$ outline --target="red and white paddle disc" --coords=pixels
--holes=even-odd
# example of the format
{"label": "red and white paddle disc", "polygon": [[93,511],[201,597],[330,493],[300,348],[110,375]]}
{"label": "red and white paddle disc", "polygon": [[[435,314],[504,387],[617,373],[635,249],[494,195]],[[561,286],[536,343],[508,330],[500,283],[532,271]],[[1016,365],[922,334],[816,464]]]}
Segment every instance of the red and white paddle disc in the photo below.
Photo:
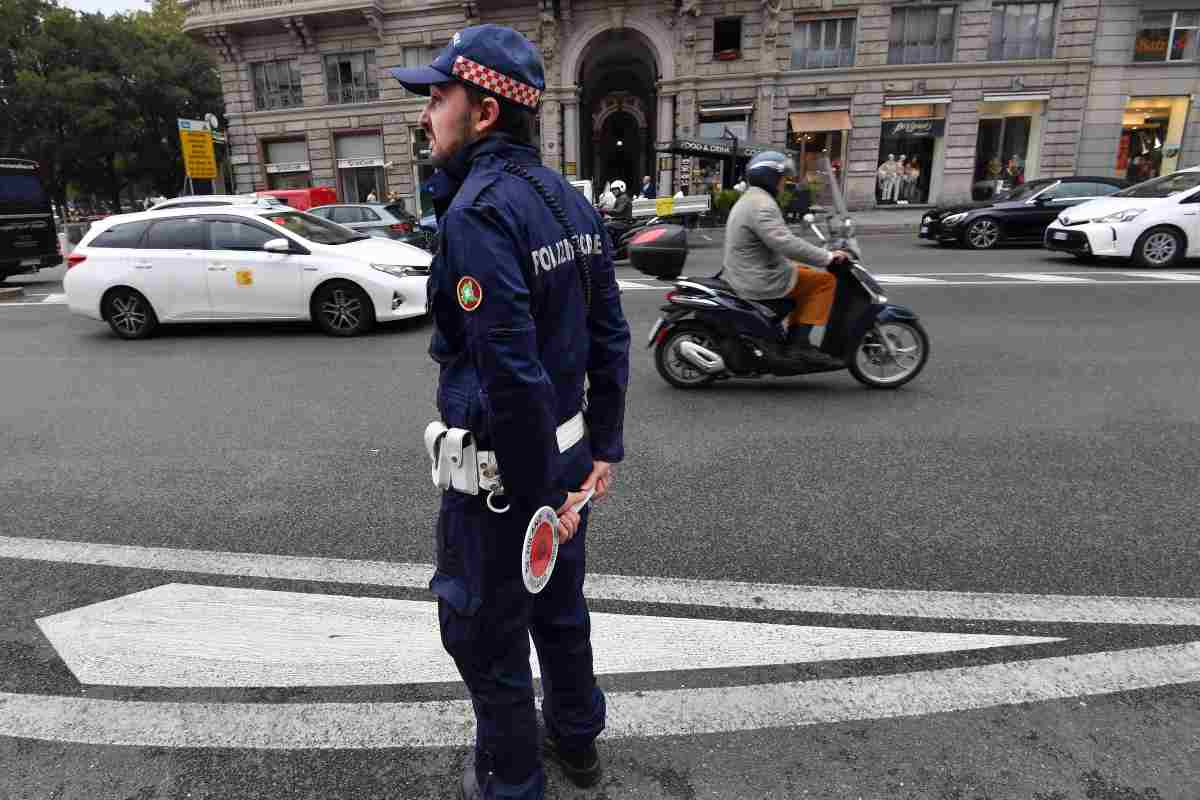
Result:
{"label": "red and white paddle disc", "polygon": [[543,506],[536,511],[527,528],[521,555],[522,559],[521,567],[524,584],[530,593],[537,594],[546,586],[552,574],[556,561],[559,547],[558,536],[558,517],[554,510],[548,506]]}

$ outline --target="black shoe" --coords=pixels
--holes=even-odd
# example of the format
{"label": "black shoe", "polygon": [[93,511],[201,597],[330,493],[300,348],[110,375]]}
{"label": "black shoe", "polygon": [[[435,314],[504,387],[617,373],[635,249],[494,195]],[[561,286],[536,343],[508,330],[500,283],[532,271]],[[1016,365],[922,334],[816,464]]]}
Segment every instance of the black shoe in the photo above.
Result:
{"label": "black shoe", "polygon": [[567,778],[579,788],[588,788],[594,786],[602,777],[602,766],[595,743],[590,744],[583,751],[564,751],[560,749],[556,740],[548,734],[544,740],[543,751],[546,758],[558,764]]}

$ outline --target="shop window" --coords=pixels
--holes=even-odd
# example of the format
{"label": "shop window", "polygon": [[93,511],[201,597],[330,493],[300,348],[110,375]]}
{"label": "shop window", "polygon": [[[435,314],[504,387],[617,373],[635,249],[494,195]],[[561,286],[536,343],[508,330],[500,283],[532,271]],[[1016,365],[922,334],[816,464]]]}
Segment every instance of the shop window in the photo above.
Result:
{"label": "shop window", "polygon": [[324,61],[327,85],[328,101],[333,104],[358,103],[379,100],[379,85],[376,70],[374,50],[325,56]]}
{"label": "shop window", "polygon": [[1009,60],[1043,58],[1051,58],[1053,54],[1054,38],[1055,4],[1051,2],[1035,2],[1031,3],[1006,3],[993,5],[989,57],[993,60]]}
{"label": "shop window", "polygon": [[254,88],[255,106],[258,110],[299,107],[303,104],[301,80],[298,58],[251,64],[251,69]]}
{"label": "shop window", "polygon": [[1146,12],[1141,15],[1132,59],[1136,62],[1197,61],[1200,36],[1200,11],[1166,11],[1162,12]]}
{"label": "shop window", "polygon": [[889,37],[888,64],[908,64],[950,62],[953,56],[955,17],[955,6],[935,6],[931,7],[910,7],[893,9]]}
{"label": "shop window", "polygon": [[852,18],[815,20],[798,22],[793,36],[791,65],[793,69],[815,69],[853,66],[854,61],[856,19]]}
{"label": "shop window", "polygon": [[[945,106],[939,103],[907,106],[885,106],[881,111],[881,133],[876,175],[876,199],[879,204],[895,204],[924,203],[929,199],[935,162],[939,158],[945,123]],[[920,112],[921,117],[911,116]]]}
{"label": "shop window", "polygon": [[740,17],[731,17],[714,20],[714,58],[718,60],[732,60],[740,58],[742,46],[742,21]]}
{"label": "shop window", "polygon": [[976,165],[972,194],[973,200],[987,200],[1008,191],[1025,182],[1026,163],[1032,125],[1032,116],[1014,116],[995,119],[981,119],[978,126]]}

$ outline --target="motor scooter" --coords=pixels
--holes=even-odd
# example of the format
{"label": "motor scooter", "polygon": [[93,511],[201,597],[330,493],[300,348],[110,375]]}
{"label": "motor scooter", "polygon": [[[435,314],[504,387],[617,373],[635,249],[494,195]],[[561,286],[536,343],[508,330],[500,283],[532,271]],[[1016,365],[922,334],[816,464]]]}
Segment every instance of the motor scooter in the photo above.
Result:
{"label": "motor scooter", "polygon": [[603,220],[605,227],[609,234],[612,247],[614,260],[623,260],[629,258],[629,245],[635,235],[649,227],[660,223],[660,218],[656,216],[635,219],[631,222],[616,219],[606,215]]}
{"label": "motor scooter", "polygon": [[852,255],[850,262],[829,267],[838,280],[831,314],[817,347],[835,360],[827,365],[788,356],[784,323],[794,304],[788,299],[761,301],[743,299],[722,279],[680,277],[666,296],[667,302],[650,332],[646,346],[653,349],[658,374],[676,388],[698,388],[723,379],[797,375],[848,369],[857,380],[871,388],[895,389],[911,381],[922,371],[929,357],[929,338],[913,310],[888,302],[882,288],[864,265],[853,227],[830,169],[827,174],[841,220],[837,223],[827,218],[828,236],[819,229],[810,213],[804,219],[829,250],[842,250]]}

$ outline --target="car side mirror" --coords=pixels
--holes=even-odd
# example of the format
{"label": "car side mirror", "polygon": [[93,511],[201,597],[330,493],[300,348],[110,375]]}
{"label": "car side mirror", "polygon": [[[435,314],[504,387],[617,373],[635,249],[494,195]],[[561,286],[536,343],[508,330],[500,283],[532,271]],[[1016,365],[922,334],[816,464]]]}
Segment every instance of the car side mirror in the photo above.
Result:
{"label": "car side mirror", "polygon": [[268,252],[283,254],[289,254],[292,250],[290,242],[288,239],[282,237],[270,240],[263,244],[262,249]]}
{"label": "car side mirror", "polygon": [[1035,204],[1039,206],[1047,205],[1056,198],[1046,195],[1039,195],[1035,200]]}

